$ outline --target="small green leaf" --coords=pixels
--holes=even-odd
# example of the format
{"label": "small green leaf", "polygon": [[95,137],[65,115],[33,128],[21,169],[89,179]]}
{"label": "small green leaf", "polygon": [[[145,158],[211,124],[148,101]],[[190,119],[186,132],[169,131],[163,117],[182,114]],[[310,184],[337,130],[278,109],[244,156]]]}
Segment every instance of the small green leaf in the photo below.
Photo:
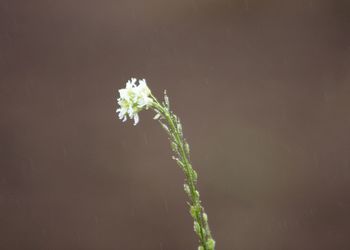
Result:
{"label": "small green leaf", "polygon": [[[184,190],[188,196],[191,196],[191,192],[189,186],[186,184],[184,184]],[[191,208],[192,210],[192,207]]]}
{"label": "small green leaf", "polygon": [[215,246],[215,241],[212,239],[208,239],[208,240],[206,244],[209,250],[214,250]]}
{"label": "small green leaf", "polygon": [[176,161],[179,166],[183,169],[185,168],[183,161],[182,163],[180,159],[176,158]]}
{"label": "small green leaf", "polygon": [[191,175],[191,176],[194,182],[197,182],[197,178],[198,178],[196,171],[193,169],[192,168]]}
{"label": "small green leaf", "polygon": [[199,208],[195,206],[191,206],[190,209],[190,213],[194,220],[195,219],[197,218],[198,209]]}
{"label": "small green leaf", "polygon": [[199,192],[197,191],[195,191],[195,194],[198,199],[200,196]]}
{"label": "small green leaf", "polygon": [[170,104],[169,99],[166,93],[166,90],[164,90],[164,100],[167,108],[170,109]]}
{"label": "small green leaf", "polygon": [[208,217],[206,213],[203,213],[202,217],[203,215],[203,219],[207,224],[208,221]]}
{"label": "small green leaf", "polygon": [[180,122],[181,121],[177,121],[177,129],[179,132],[181,136],[183,134],[182,130],[182,126]]}
{"label": "small green leaf", "polygon": [[179,151],[177,149],[177,144],[175,142],[171,142],[171,147],[174,152],[175,152]]}
{"label": "small green leaf", "polygon": [[190,154],[190,148],[188,143],[186,141],[185,146],[185,150],[188,155]]}
{"label": "small green leaf", "polygon": [[201,233],[200,226],[198,222],[196,221],[194,221],[194,230],[200,237]]}

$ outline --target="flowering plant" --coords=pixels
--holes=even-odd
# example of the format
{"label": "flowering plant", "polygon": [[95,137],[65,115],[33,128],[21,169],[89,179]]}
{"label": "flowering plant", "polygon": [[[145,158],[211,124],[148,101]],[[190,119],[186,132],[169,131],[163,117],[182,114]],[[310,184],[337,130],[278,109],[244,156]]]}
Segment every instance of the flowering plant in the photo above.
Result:
{"label": "flowering plant", "polygon": [[189,146],[183,136],[182,126],[179,119],[170,109],[169,97],[164,92],[164,102],[160,102],[152,95],[151,91],[148,87],[145,79],[139,80],[137,85],[137,79],[133,78],[127,82],[125,88],[119,90],[120,97],[118,99],[118,103],[120,107],[116,110],[120,119],[124,122],[129,118],[134,120],[134,126],[139,122],[139,112],[145,109],[151,108],[156,114],[154,119],[158,120],[161,125],[168,134],[172,149],[175,155],[173,158],[185,174],[185,180],[184,189],[189,198],[190,213],[194,221],[194,230],[199,238],[199,245],[198,250],[214,250],[215,246],[215,242],[209,229],[208,218],[201,203],[200,196],[196,186],[197,180],[197,174],[190,162],[190,151]]}

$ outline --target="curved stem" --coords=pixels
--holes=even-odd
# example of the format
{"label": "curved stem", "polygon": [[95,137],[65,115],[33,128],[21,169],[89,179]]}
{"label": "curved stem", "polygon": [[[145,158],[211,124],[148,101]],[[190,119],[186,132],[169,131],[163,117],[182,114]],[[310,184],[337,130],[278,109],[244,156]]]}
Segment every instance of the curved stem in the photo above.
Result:
{"label": "curved stem", "polygon": [[[181,124],[178,118],[170,110],[168,101],[164,104],[160,104],[156,98],[152,94],[153,103],[152,107],[160,116],[160,120],[159,120],[163,127],[168,133],[174,153],[176,153],[179,158],[175,158],[175,159],[184,172],[186,177],[185,190],[189,197],[190,201],[190,212],[194,220],[194,229],[199,238],[200,242],[199,250],[214,250],[215,246],[215,242],[212,237],[209,228],[207,216],[204,212],[196,186],[197,175],[195,171],[192,167],[189,158],[189,147],[184,138],[182,133]],[[163,123],[164,120],[167,124]]]}

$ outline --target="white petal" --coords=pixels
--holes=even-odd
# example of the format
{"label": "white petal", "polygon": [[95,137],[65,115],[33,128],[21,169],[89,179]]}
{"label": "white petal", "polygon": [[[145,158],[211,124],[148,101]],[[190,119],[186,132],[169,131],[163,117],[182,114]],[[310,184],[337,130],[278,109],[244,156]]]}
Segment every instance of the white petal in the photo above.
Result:
{"label": "white petal", "polygon": [[147,96],[149,96],[151,92],[147,85],[146,80],[144,79],[140,80],[139,79],[139,84],[137,88],[139,92]]}
{"label": "white petal", "polygon": [[137,101],[138,107],[140,107],[141,108],[146,105],[146,100],[143,98],[139,98],[138,103]]}
{"label": "white petal", "polygon": [[135,82],[136,84],[137,79],[135,78],[131,78],[126,84],[126,89],[130,89],[136,87]]}
{"label": "white petal", "polygon": [[139,122],[139,116],[140,115],[136,114],[134,116],[134,126],[138,124],[137,123]]}
{"label": "white petal", "polygon": [[119,109],[116,111],[120,113],[118,115],[120,120],[121,119],[124,117],[125,117],[126,111],[126,109],[122,108],[120,109]]}
{"label": "white petal", "polygon": [[133,117],[134,113],[134,111],[132,107],[129,107],[128,111],[127,111],[131,119]]}
{"label": "white petal", "polygon": [[126,96],[127,92],[127,90],[125,89],[119,89],[119,94],[122,99],[124,96]]}

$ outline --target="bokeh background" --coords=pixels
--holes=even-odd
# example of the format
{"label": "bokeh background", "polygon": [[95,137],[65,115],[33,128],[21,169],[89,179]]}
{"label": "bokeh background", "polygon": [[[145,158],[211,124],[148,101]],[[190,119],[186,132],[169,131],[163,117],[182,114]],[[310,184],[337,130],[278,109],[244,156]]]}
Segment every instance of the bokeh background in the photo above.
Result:
{"label": "bokeh background", "polygon": [[289,0],[237,0],[233,1],[211,0],[138,0],[95,1],[79,0],[33,0],[29,1],[1,0],[0,8],[0,250],[123,249],[133,250],[152,249],[166,250],[195,249],[197,245],[183,190],[183,174],[172,160],[166,135],[153,120],[152,112],[142,112],[140,124],[134,128],[131,122],[121,123],[115,114],[117,93],[130,77],[146,78],[153,92],[161,99],[164,88],[168,91],[174,111],[181,117],[185,134],[192,147],[192,161],[199,174],[199,186],[218,249],[243,250],[350,250],[350,5],[348,0]]}

